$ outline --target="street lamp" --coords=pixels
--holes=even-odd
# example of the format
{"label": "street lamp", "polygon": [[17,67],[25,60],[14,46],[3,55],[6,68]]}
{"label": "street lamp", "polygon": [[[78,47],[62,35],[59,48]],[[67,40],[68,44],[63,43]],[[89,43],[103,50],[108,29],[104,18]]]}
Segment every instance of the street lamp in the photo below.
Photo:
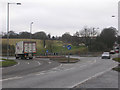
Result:
{"label": "street lamp", "polygon": [[[118,26],[117,37],[117,45],[119,43],[118,40],[119,34],[118,36],[119,32],[119,28]],[[115,18],[117,16],[113,15],[112,14],[112,18]]]}
{"label": "street lamp", "polygon": [[30,39],[32,39],[31,35],[32,33],[32,28],[33,22],[31,22],[30,25]]}
{"label": "street lamp", "polygon": [[21,5],[21,3],[7,3],[7,60],[9,57],[9,5],[12,4]]}

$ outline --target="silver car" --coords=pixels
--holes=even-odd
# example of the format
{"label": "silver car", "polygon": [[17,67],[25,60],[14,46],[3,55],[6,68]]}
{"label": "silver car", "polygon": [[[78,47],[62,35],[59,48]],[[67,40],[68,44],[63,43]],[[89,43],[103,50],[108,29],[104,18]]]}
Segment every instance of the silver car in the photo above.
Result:
{"label": "silver car", "polygon": [[109,52],[104,52],[102,55],[102,59],[110,59],[110,55]]}

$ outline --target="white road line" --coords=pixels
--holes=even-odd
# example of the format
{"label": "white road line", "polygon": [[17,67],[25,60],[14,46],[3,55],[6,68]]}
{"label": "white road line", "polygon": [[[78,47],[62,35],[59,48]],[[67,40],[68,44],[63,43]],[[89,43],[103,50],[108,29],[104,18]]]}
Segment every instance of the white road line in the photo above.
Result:
{"label": "white road line", "polygon": [[58,69],[60,66],[61,68],[63,64],[61,64],[57,67],[51,69]]}
{"label": "white road line", "polygon": [[0,80],[1,81],[6,81],[8,80],[19,79],[23,77],[16,77],[18,76],[10,78]]}
{"label": "white road line", "polygon": [[40,65],[42,64],[38,61],[36,62]]}
{"label": "white road line", "polygon": [[38,74],[34,74],[37,75],[42,75],[46,73],[40,73]]}
{"label": "white road line", "polygon": [[29,65],[29,62],[28,63]]}
{"label": "white road line", "polygon": [[74,87],[83,83],[95,77],[97,77],[105,73],[106,72],[110,71],[111,69],[117,66],[116,64],[115,66],[108,69],[102,72],[100,72],[91,77],[88,78],[74,85],[68,88],[74,88]]}
{"label": "white road line", "polygon": [[[92,61],[87,61],[91,64],[97,63],[96,62],[96,60]],[[85,65],[79,66],[82,67],[87,66],[87,64],[83,64]]]}
{"label": "white road line", "polygon": [[47,73],[54,73],[58,71],[56,71],[50,71]]}
{"label": "white road line", "polygon": [[[17,62],[19,63],[13,66],[9,66],[11,67],[14,67],[20,64],[20,62]],[[4,69],[4,68],[3,67],[3,69]]]}
{"label": "white road line", "polygon": [[47,62],[50,64],[51,64],[51,62]]}
{"label": "white road line", "polygon": [[70,69],[66,69],[63,71],[71,70],[72,69],[76,69],[74,68],[68,68]]}

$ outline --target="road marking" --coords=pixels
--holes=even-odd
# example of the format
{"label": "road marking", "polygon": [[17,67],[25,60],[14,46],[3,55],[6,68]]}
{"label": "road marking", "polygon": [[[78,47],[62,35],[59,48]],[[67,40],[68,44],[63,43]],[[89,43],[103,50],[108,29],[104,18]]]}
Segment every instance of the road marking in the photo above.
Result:
{"label": "road marking", "polygon": [[[14,67],[20,64],[20,63],[19,61],[16,65],[11,66],[9,67]],[[4,69],[4,68],[3,67],[3,69]]]}
{"label": "road marking", "polygon": [[76,69],[74,68],[68,68],[70,69],[66,69],[63,71],[71,70],[72,69]]}
{"label": "road marking", "polygon": [[28,63],[29,65],[29,62]]}
{"label": "road marking", "polygon": [[54,73],[58,71],[49,71],[51,72],[47,72],[50,73]]}
{"label": "road marking", "polygon": [[0,80],[1,81],[6,81],[8,80],[19,79],[23,77],[16,77],[18,76],[10,78]]}
{"label": "road marking", "polygon": [[91,79],[99,76],[109,71],[113,68],[117,66],[117,65],[114,66],[102,72],[96,73],[95,75],[88,78],[74,85],[68,88],[73,88],[78,86],[76,85],[79,85]]}
{"label": "road marking", "polygon": [[38,74],[34,74],[37,75],[42,75],[46,73],[40,73]]}
{"label": "road marking", "polygon": [[[96,63],[96,60],[92,61],[88,61],[88,63],[92,64]],[[85,65],[79,66],[82,67],[87,66],[87,64],[83,64]]]}
{"label": "road marking", "polygon": [[36,62],[40,65],[42,64],[38,61]]}
{"label": "road marking", "polygon": [[62,67],[62,64],[60,64],[60,65],[54,68],[51,69],[55,70],[53,69],[59,69],[57,68]]}
{"label": "road marking", "polygon": [[47,62],[50,64],[51,64],[51,62]]}
{"label": "road marking", "polygon": [[87,66],[85,65],[81,65],[83,66],[79,66],[82,67]]}

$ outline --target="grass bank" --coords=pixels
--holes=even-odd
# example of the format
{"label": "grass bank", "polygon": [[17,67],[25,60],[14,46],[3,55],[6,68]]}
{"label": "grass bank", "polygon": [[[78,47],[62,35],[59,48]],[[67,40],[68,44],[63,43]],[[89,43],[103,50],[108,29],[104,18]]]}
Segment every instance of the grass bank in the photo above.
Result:
{"label": "grass bank", "polygon": [[[118,65],[117,67],[113,68],[113,70],[120,72],[120,66]],[[120,64],[120,58],[113,58],[113,60],[119,62]]]}
{"label": "grass bank", "polygon": [[[70,43],[65,43],[59,40],[46,40],[46,48],[44,48],[43,40],[35,39],[9,39],[9,44],[14,46],[15,48],[16,43],[20,41],[35,41],[37,45],[37,54],[38,56],[43,55],[44,55],[44,52],[45,54],[47,49],[48,51],[48,53],[58,53],[60,55],[66,54],[67,56],[68,53],[73,54],[80,54],[85,53],[89,50],[84,46],[77,46],[71,45],[72,49],[71,47],[71,50],[68,50],[67,47],[62,47],[65,46],[70,45]],[[5,44],[7,44],[7,39],[2,39],[2,43]],[[3,55],[6,54],[7,48],[6,49],[4,48],[1,50],[3,51]],[[15,53],[11,51],[10,54],[12,53],[13,56],[14,54]],[[13,51],[15,51],[14,49]]]}
{"label": "grass bank", "polygon": [[12,66],[16,64],[17,64],[17,62],[13,60],[1,59],[3,61],[0,61],[0,67],[5,67]]}

